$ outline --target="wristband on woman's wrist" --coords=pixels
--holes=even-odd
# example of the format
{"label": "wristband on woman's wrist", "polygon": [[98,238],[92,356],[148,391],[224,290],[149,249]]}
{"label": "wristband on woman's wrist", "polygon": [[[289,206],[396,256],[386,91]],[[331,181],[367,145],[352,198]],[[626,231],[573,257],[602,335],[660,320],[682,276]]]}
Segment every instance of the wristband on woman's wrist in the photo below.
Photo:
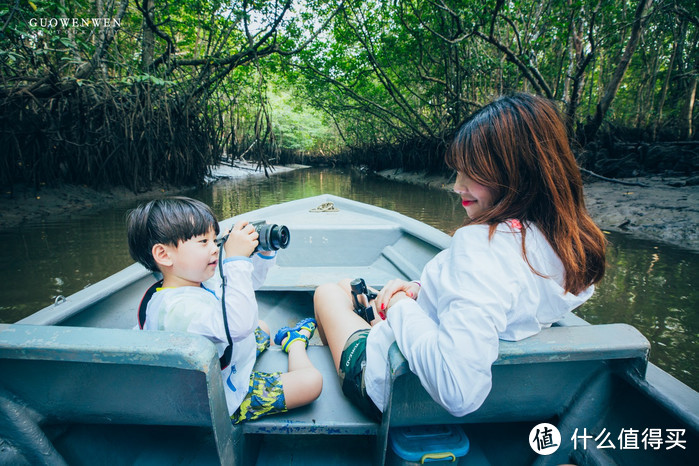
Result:
{"label": "wristband on woman's wrist", "polygon": [[[417,299],[417,292],[413,293],[412,291],[406,291],[406,295],[411,298],[415,300]],[[415,280],[414,280],[409,283],[412,283],[417,284],[419,288],[421,288],[421,284],[419,281]]]}

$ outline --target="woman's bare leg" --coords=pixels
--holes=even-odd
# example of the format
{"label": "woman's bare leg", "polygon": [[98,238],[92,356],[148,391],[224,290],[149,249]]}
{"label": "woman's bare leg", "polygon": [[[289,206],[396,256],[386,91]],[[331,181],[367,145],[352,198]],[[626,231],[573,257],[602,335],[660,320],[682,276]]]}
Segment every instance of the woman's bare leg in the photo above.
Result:
{"label": "woman's bare leg", "polygon": [[330,347],[331,353],[337,370],[339,366],[342,351],[349,337],[358,330],[371,328],[369,324],[354,312],[349,280],[338,283],[331,283],[322,285],[316,289],[314,296],[314,303],[317,326],[321,340]]}

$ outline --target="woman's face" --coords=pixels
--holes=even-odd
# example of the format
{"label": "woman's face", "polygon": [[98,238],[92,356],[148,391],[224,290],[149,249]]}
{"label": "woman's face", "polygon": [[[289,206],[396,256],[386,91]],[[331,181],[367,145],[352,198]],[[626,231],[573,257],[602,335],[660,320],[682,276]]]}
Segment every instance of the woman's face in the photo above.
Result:
{"label": "woman's face", "polygon": [[495,191],[491,188],[482,185],[476,182],[461,172],[457,172],[457,175],[453,190],[461,197],[462,204],[468,215],[471,219],[480,214],[485,210],[493,205],[495,196]]}

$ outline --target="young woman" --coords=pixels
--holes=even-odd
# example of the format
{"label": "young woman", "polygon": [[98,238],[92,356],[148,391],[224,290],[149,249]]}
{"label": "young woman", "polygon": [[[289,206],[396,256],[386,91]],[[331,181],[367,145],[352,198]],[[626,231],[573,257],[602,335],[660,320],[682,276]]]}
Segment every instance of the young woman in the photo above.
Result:
{"label": "young woman", "polygon": [[468,217],[463,226],[454,233],[451,246],[434,257],[425,267],[419,282],[392,280],[379,292],[373,307],[386,318],[367,323],[354,313],[348,282],[321,285],[315,292],[315,311],[321,338],[329,345],[343,385],[343,392],[369,415],[378,416],[387,403],[386,381],[388,349],[394,340],[432,398],[456,417],[477,410],[491,389],[491,366],[498,356],[499,340],[519,340],[538,333],[587,300],[605,271],[605,238],[585,209],[582,182],[563,123],[553,103],[527,93],[501,97],[475,113],[459,130],[446,154],[447,164],[458,172],[454,188]]}

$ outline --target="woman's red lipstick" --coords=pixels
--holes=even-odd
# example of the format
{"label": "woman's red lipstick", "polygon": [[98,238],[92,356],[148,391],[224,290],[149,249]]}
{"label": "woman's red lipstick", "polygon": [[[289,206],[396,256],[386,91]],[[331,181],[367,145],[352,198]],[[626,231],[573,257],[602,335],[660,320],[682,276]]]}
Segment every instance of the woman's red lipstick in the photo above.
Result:
{"label": "woman's red lipstick", "polygon": [[467,207],[475,203],[477,201],[471,200],[462,200],[462,205],[465,207]]}

